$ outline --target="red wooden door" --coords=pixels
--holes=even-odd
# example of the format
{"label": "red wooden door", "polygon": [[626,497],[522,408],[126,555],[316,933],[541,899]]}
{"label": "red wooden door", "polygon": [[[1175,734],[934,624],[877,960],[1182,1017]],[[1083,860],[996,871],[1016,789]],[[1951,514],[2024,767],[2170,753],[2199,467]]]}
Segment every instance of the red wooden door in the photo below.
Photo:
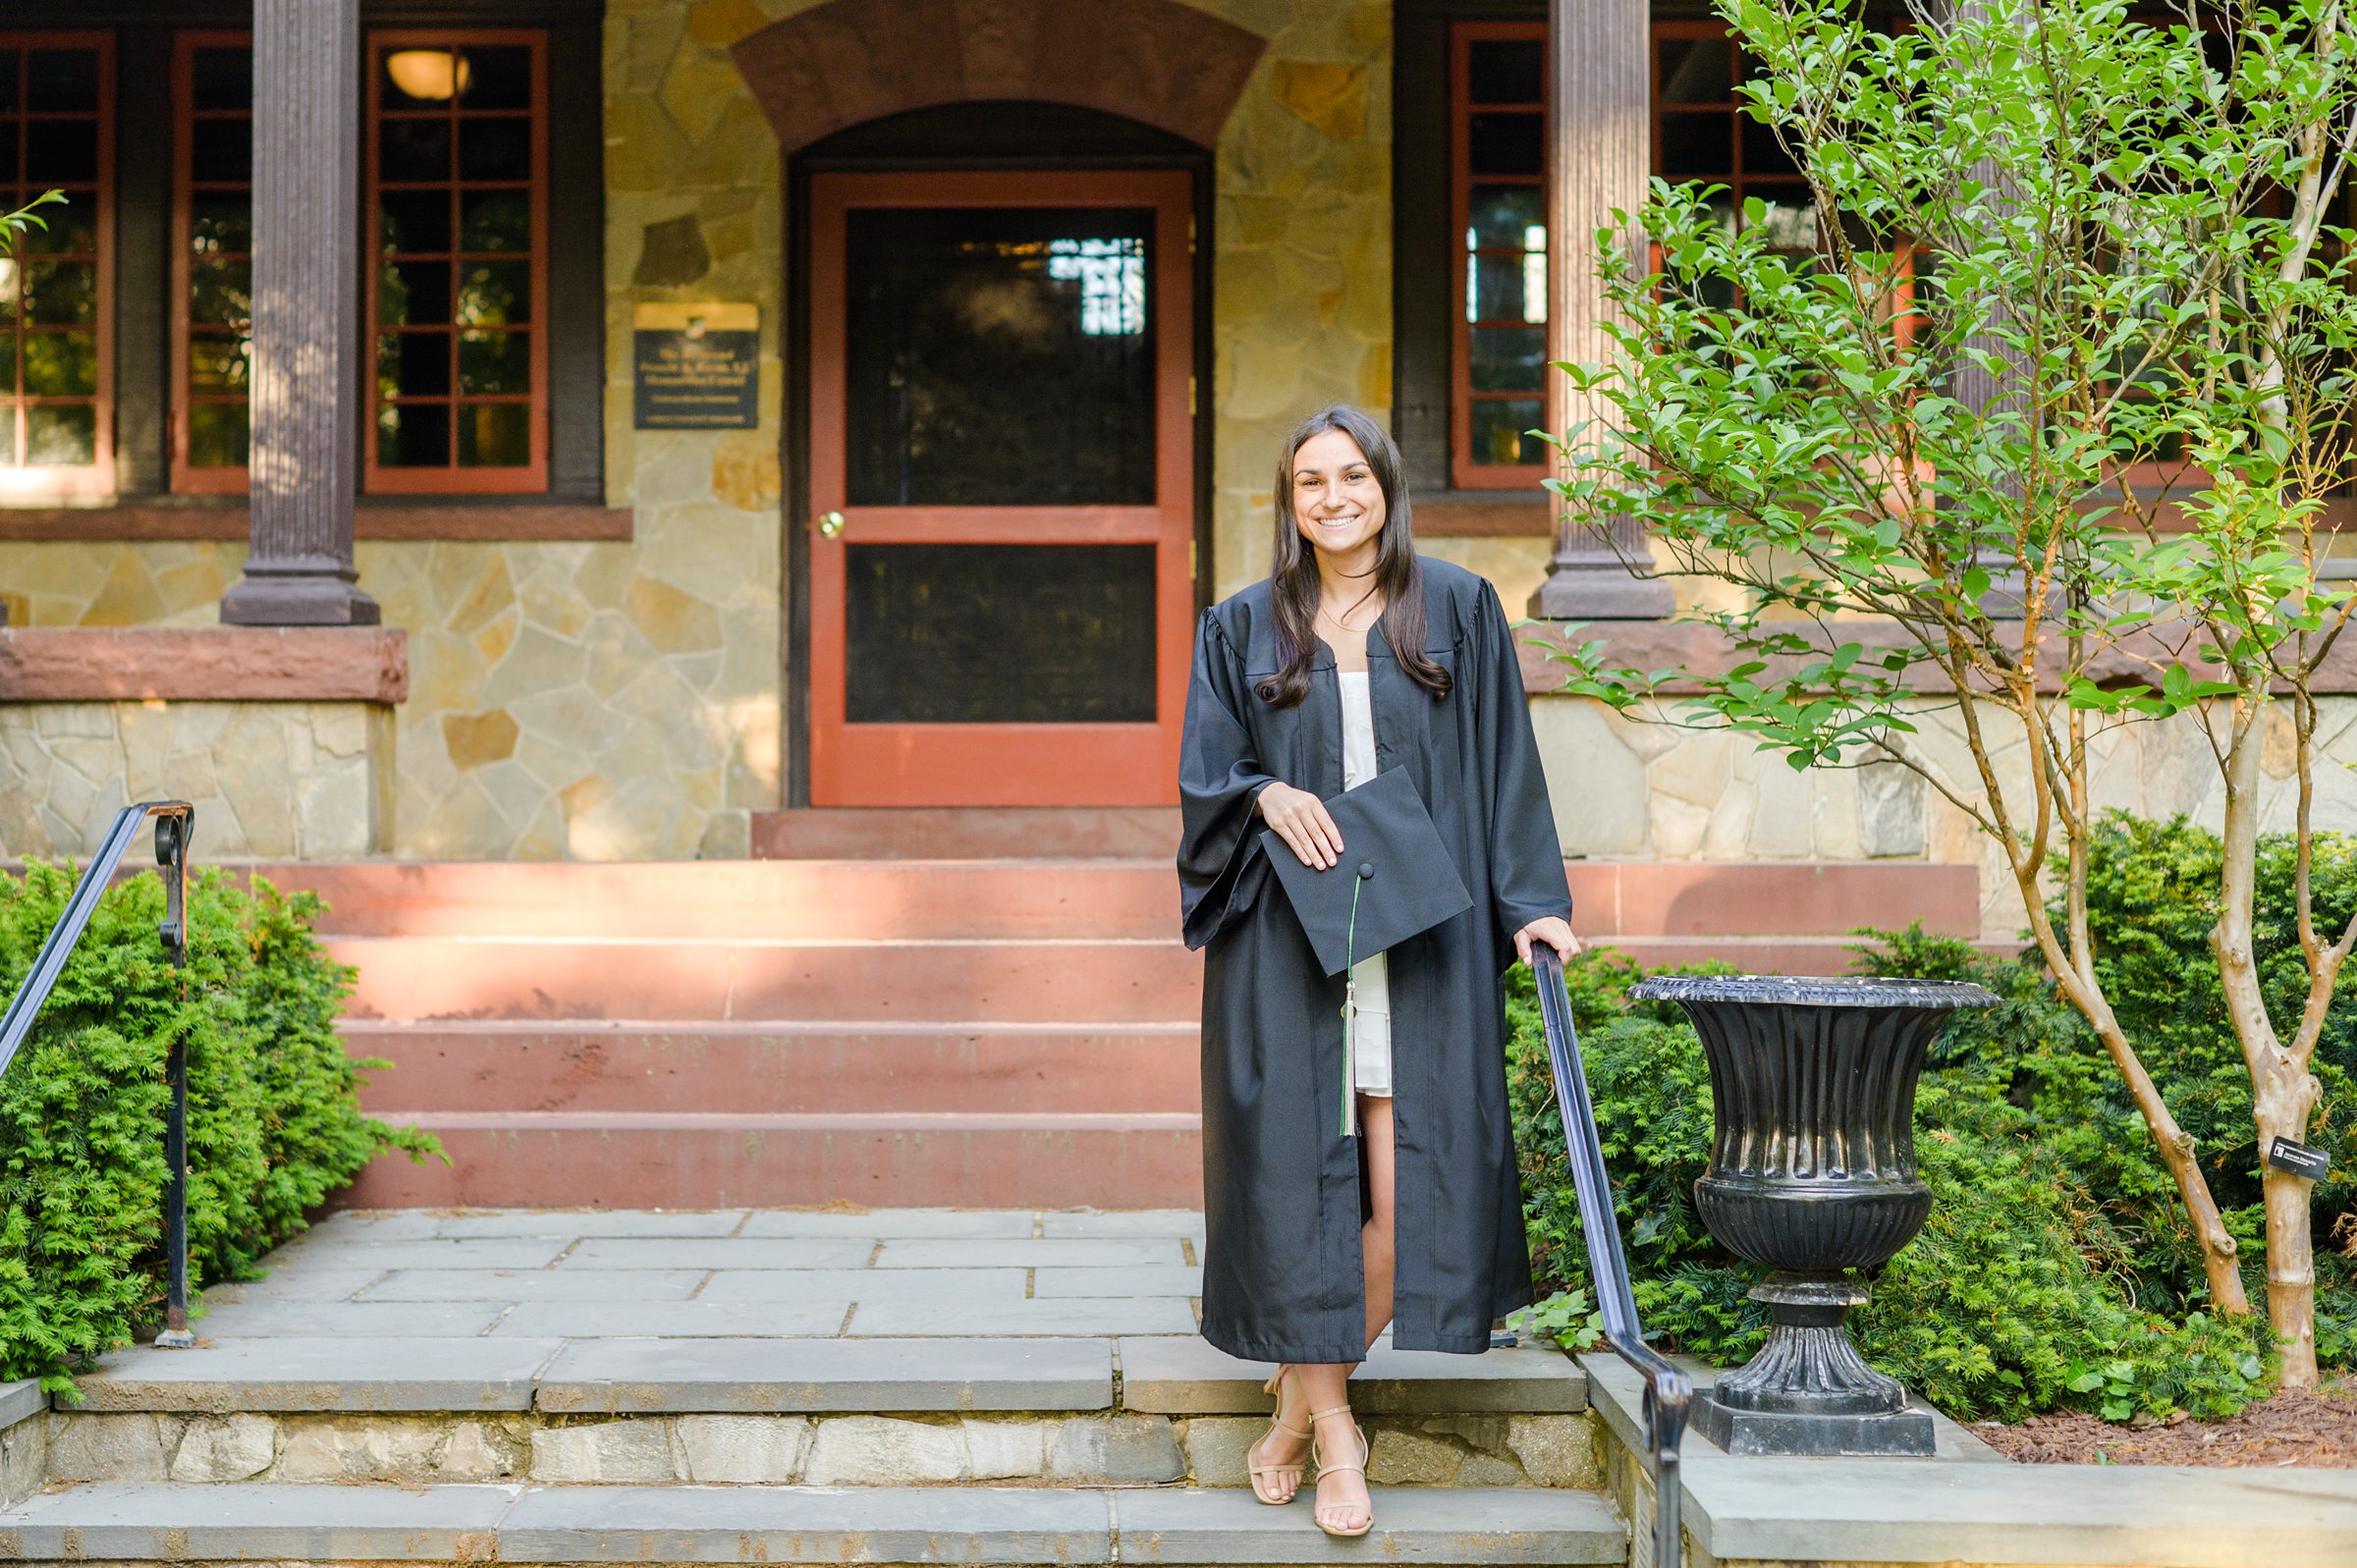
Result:
{"label": "red wooden door", "polygon": [[1135,805],[1173,802],[1194,601],[1189,177],[1184,171],[817,174],[811,189],[810,796],[814,805]]}

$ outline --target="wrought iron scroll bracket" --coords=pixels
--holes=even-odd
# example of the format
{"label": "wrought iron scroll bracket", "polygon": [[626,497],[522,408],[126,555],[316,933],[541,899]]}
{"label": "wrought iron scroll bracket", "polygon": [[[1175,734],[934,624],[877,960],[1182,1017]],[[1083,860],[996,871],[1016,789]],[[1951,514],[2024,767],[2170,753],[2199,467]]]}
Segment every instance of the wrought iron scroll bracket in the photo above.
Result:
{"label": "wrought iron scroll bracket", "polygon": [[[153,1343],[162,1348],[192,1348],[196,1342],[188,1321],[189,1257],[187,1228],[188,1128],[188,1039],[185,1031],[177,1032],[168,1049],[167,1073],[170,1095],[166,1140],[167,1175],[165,1223],[168,1275],[166,1325]],[[184,803],[148,806],[155,817],[155,859],[163,871],[167,905],[159,933],[175,970],[180,972],[181,1000],[186,1000],[188,851],[193,824],[193,808]]]}

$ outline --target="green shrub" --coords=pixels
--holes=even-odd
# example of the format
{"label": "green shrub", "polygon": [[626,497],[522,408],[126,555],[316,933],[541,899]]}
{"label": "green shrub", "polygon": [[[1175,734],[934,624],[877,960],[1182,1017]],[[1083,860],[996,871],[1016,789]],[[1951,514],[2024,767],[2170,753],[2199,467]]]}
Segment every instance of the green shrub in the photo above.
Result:
{"label": "green shrub", "polygon": [[[1997,1008],[1958,1014],[1937,1044],[1918,1095],[1917,1161],[1936,1202],[1925,1230],[1873,1280],[1874,1297],[1851,1321],[1867,1358],[1955,1417],[2012,1419],[2063,1405],[2121,1419],[2183,1408],[2200,1417],[2227,1414],[2268,1391],[2274,1372],[2265,1322],[2208,1315],[2200,1263],[2173,1217],[2173,1189],[2099,1043],[2032,963],[1992,959],[1967,943],[1913,931],[1878,935],[1861,949],[1861,969],[1923,979],[1975,979],[2001,997]],[[1573,961],[1566,974],[1637,1303],[1647,1330],[1721,1366],[1745,1360],[1765,1338],[1767,1314],[1745,1294],[1759,1272],[1715,1245],[1693,1210],[1692,1185],[1707,1163],[1712,1106],[1700,1044],[1675,1010],[1627,1002],[1640,969],[1621,955],[1598,951]],[[2218,997],[2200,905],[2200,830],[2118,819],[2098,842],[2096,929],[2122,971],[2110,990],[2141,1010],[2131,1028],[2173,1109],[2204,1130],[2203,1156],[2221,1193],[2258,1199],[2246,1082]],[[1534,1266],[1542,1293],[1592,1290],[1530,976],[1517,969],[1509,989],[1508,1076]],[[2344,1366],[2357,1346],[2357,1264],[2320,1233],[2319,1359]],[[2336,1185],[2346,1180],[2348,1050],[2357,1030],[2338,1007],[2319,1058],[2330,1108],[2317,1141],[2334,1153]],[[2357,902],[2352,850],[2335,843],[2316,871],[2322,911]],[[2284,943],[2296,967],[2296,938],[2278,921],[2262,951],[2274,984],[2284,988]],[[2288,902],[2289,854],[2271,844],[2262,898]],[[2319,1190],[2320,1231],[2346,1211]],[[1530,1319],[1534,1326],[1573,1321],[1561,1303]]]}
{"label": "green shrub", "polygon": [[[354,972],[331,960],[311,931],[321,906],[314,894],[282,895],[257,876],[247,892],[209,867],[191,879],[188,968],[174,970],[158,937],[165,890],[153,873],[117,884],[105,895],[25,1046],[0,1082],[0,1379],[39,1377],[50,1389],[68,1389],[70,1375],[159,1322],[163,1304],[162,1208],[168,1043],[179,1034],[189,1042],[191,1175],[187,1210],[192,1278],[197,1281],[250,1277],[254,1258],[305,1225],[305,1216],[386,1147],[428,1156],[433,1140],[368,1120],[357,1108],[361,1069],[387,1064],[348,1058],[332,1027]],[[15,994],[73,890],[71,871],[34,863],[22,880],[0,877],[0,983]]]}

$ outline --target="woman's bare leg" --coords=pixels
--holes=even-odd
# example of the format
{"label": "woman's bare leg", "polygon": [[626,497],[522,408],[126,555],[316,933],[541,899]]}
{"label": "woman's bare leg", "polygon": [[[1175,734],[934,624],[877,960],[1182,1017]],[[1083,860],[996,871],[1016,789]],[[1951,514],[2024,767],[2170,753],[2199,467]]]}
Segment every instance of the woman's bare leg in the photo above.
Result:
{"label": "woman's bare leg", "polygon": [[[1392,1319],[1395,1271],[1394,1228],[1394,1128],[1392,1100],[1368,1096],[1359,1098],[1359,1133],[1366,1157],[1370,1217],[1362,1229],[1366,1340],[1370,1345]],[[1355,1530],[1370,1518],[1371,1503],[1362,1473],[1333,1470],[1320,1478],[1317,1485],[1317,1514],[1324,1522],[1340,1530]],[[1329,1410],[1348,1405],[1346,1385],[1353,1364],[1297,1365],[1288,1383],[1301,1389],[1305,1411]],[[1346,1408],[1314,1424],[1321,1451],[1340,1460],[1357,1458],[1357,1435]]]}

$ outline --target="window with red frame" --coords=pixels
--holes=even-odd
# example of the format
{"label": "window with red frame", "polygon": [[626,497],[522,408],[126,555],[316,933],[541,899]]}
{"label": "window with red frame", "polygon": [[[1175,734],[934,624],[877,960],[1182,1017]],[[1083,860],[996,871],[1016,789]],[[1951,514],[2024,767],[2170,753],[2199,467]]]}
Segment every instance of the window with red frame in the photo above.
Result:
{"label": "window with red frame", "polygon": [[369,35],[365,198],[372,217],[365,311],[372,325],[374,384],[364,484],[372,492],[537,492],[547,484],[546,289],[546,35],[536,30],[380,30]]}
{"label": "window with red frame", "polygon": [[1720,22],[1659,22],[1653,25],[1653,171],[1672,183],[1698,181],[1726,188],[1710,199],[1727,224],[1740,223],[1746,198],[1757,197],[1765,203],[1764,221],[1777,249],[1804,255],[1817,249],[1816,216],[1804,177],[1770,126],[1751,117],[1736,92],[1745,76],[1746,58]]}
{"label": "window with red frame", "polygon": [[14,211],[47,189],[62,189],[66,201],[39,209],[46,226],[27,229],[0,264],[0,330],[6,337],[0,371],[0,469],[15,470],[21,489],[99,493],[114,489],[111,392],[111,250],[113,49],[111,35],[98,32],[0,31],[0,207]]}
{"label": "window with red frame", "polygon": [[243,30],[181,31],[175,41],[172,88],[176,123],[172,269],[173,296],[171,486],[182,492],[239,492],[247,487],[250,357],[252,75],[250,34]]}
{"label": "window with red frame", "polygon": [[1546,33],[1544,24],[1465,23],[1452,28],[1453,210],[1454,317],[1451,430],[1453,482],[1460,487],[1535,487],[1546,472],[1543,443],[1524,433],[1544,424],[1548,290],[1548,228],[1545,179]]}

